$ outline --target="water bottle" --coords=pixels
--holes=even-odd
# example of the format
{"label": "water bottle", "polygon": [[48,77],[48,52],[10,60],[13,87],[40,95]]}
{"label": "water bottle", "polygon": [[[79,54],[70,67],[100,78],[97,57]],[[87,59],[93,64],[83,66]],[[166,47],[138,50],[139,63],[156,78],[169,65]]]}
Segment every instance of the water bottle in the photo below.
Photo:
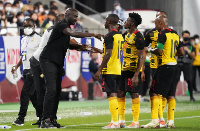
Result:
{"label": "water bottle", "polygon": [[[16,70],[13,75],[13,78],[16,79],[18,77],[17,70]],[[15,67],[12,68],[15,69]]]}
{"label": "water bottle", "polygon": [[72,92],[70,90],[69,95],[69,101],[73,100],[72,99]]}
{"label": "water bottle", "polygon": [[78,100],[81,101],[83,100],[82,92],[79,92],[78,96]]}
{"label": "water bottle", "polygon": [[12,127],[10,126],[4,125],[0,125],[0,129],[10,129]]}

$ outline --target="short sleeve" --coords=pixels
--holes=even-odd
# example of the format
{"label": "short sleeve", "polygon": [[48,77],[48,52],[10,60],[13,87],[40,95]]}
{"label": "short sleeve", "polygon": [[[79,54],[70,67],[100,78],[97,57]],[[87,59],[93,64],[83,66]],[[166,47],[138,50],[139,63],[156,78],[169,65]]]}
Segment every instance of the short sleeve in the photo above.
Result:
{"label": "short sleeve", "polygon": [[177,48],[177,49],[183,47],[183,43],[180,41],[179,40],[179,44]]}
{"label": "short sleeve", "polygon": [[144,39],[145,45],[145,47],[148,47],[150,45],[151,41],[149,33],[151,32],[147,32],[145,35],[145,41]]}
{"label": "short sleeve", "polygon": [[128,32],[126,30],[126,32],[122,34],[122,35],[125,40],[125,37]]}
{"label": "short sleeve", "polygon": [[162,43],[164,45],[166,41],[166,36],[164,31],[161,31],[158,36],[158,40],[157,43]]}
{"label": "short sleeve", "polygon": [[65,23],[60,24],[58,27],[57,26],[59,33],[62,33],[63,32],[65,28],[69,28],[69,26]]}
{"label": "short sleeve", "polygon": [[166,41],[166,36],[164,31],[161,31],[158,36],[157,45],[158,50],[159,49],[163,49],[164,45]]}
{"label": "short sleeve", "polygon": [[113,35],[107,34],[105,37],[105,41],[104,39],[106,49],[113,49],[113,44],[114,38],[113,40]]}
{"label": "short sleeve", "polygon": [[144,39],[142,35],[140,34],[139,33],[136,37],[135,44],[136,44],[136,48],[139,50],[143,50],[145,46]]}

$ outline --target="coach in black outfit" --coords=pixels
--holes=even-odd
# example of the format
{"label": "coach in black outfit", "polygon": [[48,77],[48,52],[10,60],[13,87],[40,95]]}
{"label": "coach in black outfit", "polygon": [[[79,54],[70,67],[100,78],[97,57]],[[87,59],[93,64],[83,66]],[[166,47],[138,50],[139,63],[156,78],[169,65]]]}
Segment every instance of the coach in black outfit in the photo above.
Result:
{"label": "coach in black outfit", "polygon": [[61,89],[62,73],[62,68],[64,65],[64,60],[66,53],[67,50],[69,46],[70,36],[82,38],[83,37],[95,37],[99,39],[101,38],[101,34],[84,33],[80,32],[76,32],[70,29],[70,25],[74,25],[77,20],[78,16],[78,13],[76,9],[68,8],[65,13],[65,18],[56,24],[45,47],[42,52],[40,56],[40,63],[42,71],[43,72],[46,83],[46,91],[45,95],[44,100],[43,118],[41,126],[43,128],[51,128],[56,127],[54,123],[56,122],[56,118],[51,114],[55,114],[52,112],[57,112],[57,111]]}

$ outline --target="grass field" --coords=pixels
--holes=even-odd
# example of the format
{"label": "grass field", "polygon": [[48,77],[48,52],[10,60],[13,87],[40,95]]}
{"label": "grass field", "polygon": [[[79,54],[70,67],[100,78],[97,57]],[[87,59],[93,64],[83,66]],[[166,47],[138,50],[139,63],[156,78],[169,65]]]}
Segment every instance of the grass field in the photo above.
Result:
{"label": "grass field", "polygon": [[[77,130],[77,131],[82,130],[90,130],[94,131],[98,130],[102,130],[101,127],[109,123],[110,119],[110,113],[108,107],[108,102],[105,98],[100,100],[87,101],[74,101],[66,102],[64,101],[60,102],[59,108],[57,116],[62,118],[58,121],[61,125],[65,125],[67,127],[64,129],[41,129],[44,130],[68,130],[72,131]],[[200,131],[200,94],[196,94],[195,97],[197,101],[192,103],[188,101],[190,97],[186,96],[177,97],[177,100],[175,116],[175,122],[176,130],[196,130]],[[18,113],[19,107],[19,103],[11,103],[7,104],[0,104],[0,125],[8,125],[12,126],[10,130],[15,130],[22,131],[31,130],[33,131],[38,130],[42,130],[36,126],[30,125],[37,120],[34,109],[30,103],[29,110],[26,117],[24,126],[15,126],[10,124],[16,119]],[[151,119],[150,109],[150,105],[147,101],[147,103],[141,103],[140,118],[140,125],[149,123]],[[128,97],[126,107],[126,125],[130,124],[132,120],[131,109],[131,100]],[[84,112],[90,112],[92,115],[83,115]],[[164,118],[167,118],[166,109],[164,113]],[[170,130],[168,129],[162,128],[157,130]],[[117,129],[120,130],[134,130],[132,129]],[[145,129],[134,129],[137,130],[147,130]],[[152,129],[147,129],[150,130]]]}

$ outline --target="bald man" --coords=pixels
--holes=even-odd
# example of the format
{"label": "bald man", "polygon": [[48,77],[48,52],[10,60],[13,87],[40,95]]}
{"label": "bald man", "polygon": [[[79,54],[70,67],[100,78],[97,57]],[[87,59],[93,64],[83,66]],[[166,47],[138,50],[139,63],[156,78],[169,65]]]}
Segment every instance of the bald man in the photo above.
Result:
{"label": "bald man", "polygon": [[57,126],[56,127],[57,123],[55,116],[57,112],[59,101],[59,100],[61,89],[62,73],[64,64],[64,60],[66,53],[67,49],[69,48],[70,40],[70,36],[75,37],[81,38],[86,37],[95,37],[99,39],[102,38],[100,34],[87,33],[77,32],[71,29],[70,26],[75,24],[77,20],[78,16],[78,12],[76,9],[68,8],[65,13],[65,17],[59,22],[55,25],[54,29],[53,29],[48,41],[41,54],[39,59],[41,68],[44,75],[45,80],[46,84],[46,90],[44,98],[43,115],[42,119],[41,128],[58,128],[61,126]]}
{"label": "bald man", "polygon": [[[152,49],[155,49],[157,47],[157,43],[159,31],[155,28],[152,29],[145,34],[145,41],[146,47],[150,45],[151,50]],[[164,98],[160,99],[159,109],[158,114],[160,125],[160,127],[165,127],[165,121],[163,117],[163,112],[165,108],[166,102],[167,102],[166,98],[162,97]],[[158,65],[157,56],[151,53],[150,61],[150,65],[151,75],[153,77],[157,68],[158,68]],[[166,16],[167,18],[167,13],[164,11],[160,11],[156,14],[156,18],[157,17],[161,15]],[[143,90],[146,90],[149,88],[147,87],[143,87]],[[149,84],[148,82],[147,84],[143,84],[148,86]],[[147,91],[143,91],[145,92]],[[159,97],[161,97],[160,95]],[[162,107],[161,105],[162,103]],[[145,55],[146,57],[146,54]]]}
{"label": "bald man", "polygon": [[175,58],[176,55],[182,55],[184,54],[183,49],[179,43],[179,37],[177,33],[173,30],[168,27],[168,18],[164,15],[158,15],[155,21],[155,25],[157,30],[160,31],[159,36],[158,34],[157,47],[154,49],[150,50],[150,52],[156,55],[158,59],[158,66],[157,70],[154,75],[152,83],[150,92],[151,102],[151,109],[152,121],[146,125],[142,125],[141,127],[144,128],[160,128],[160,125],[158,119],[158,108],[160,103],[159,102],[161,98],[158,96],[162,96],[166,98],[167,98],[168,103],[167,116],[168,119],[166,127],[170,128],[175,128],[174,123],[175,97],[174,99],[176,88],[176,86],[174,80],[176,78],[177,66],[177,62]]}

